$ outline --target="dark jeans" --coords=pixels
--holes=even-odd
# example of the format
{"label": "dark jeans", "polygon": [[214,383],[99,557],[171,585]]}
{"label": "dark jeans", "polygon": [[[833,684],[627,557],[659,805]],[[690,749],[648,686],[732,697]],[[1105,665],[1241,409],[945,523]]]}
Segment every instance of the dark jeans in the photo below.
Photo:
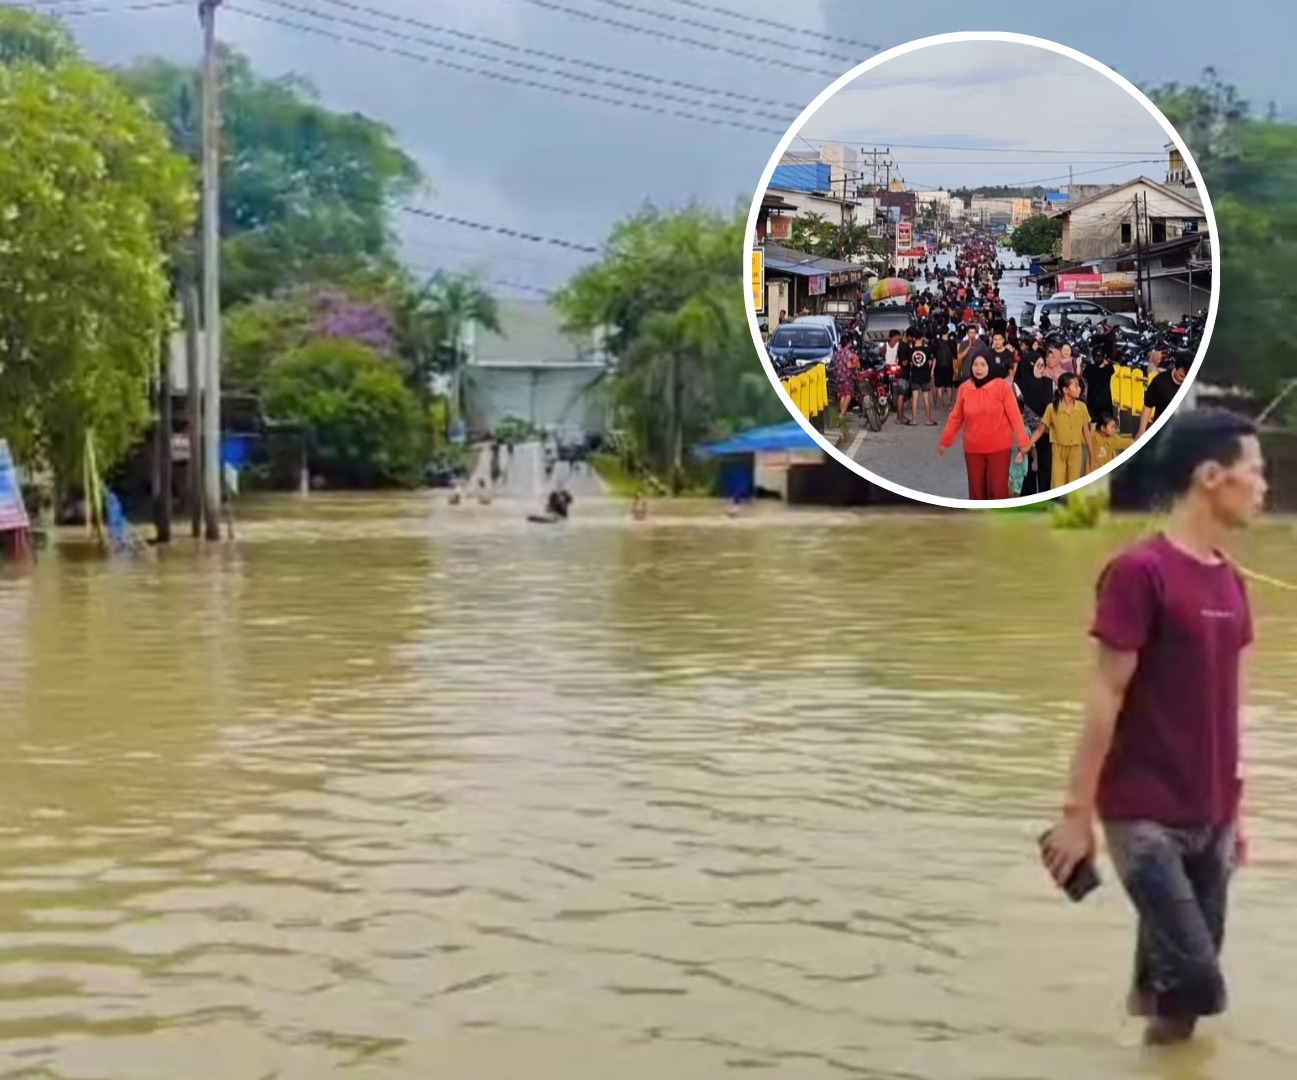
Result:
{"label": "dark jeans", "polygon": [[1109,851],[1117,873],[1138,915],[1138,931],[1133,984],[1129,1001],[1131,1015],[1187,1021],[1225,1011],[1226,989],[1219,960],[1224,938],[1229,880],[1234,869],[1234,827],[1172,828],[1148,821],[1105,822]]}
{"label": "dark jeans", "polygon": [[1023,484],[1022,495],[1041,494],[1051,489],[1052,457],[1052,448],[1048,435],[1044,435],[1036,445],[1038,468],[1034,471],[1029,470]]}

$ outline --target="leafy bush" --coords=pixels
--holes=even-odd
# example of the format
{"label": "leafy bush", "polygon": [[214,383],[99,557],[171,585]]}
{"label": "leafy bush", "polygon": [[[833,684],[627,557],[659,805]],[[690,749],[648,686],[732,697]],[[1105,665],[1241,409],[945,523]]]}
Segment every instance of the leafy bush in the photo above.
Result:
{"label": "leafy bush", "polygon": [[361,488],[412,485],[417,481],[421,455],[421,416],[418,401],[405,386],[399,373],[372,350],[352,341],[320,339],[303,346],[272,363],[267,379],[265,404],[270,417],[302,424],[308,431],[313,471],[333,485]]}

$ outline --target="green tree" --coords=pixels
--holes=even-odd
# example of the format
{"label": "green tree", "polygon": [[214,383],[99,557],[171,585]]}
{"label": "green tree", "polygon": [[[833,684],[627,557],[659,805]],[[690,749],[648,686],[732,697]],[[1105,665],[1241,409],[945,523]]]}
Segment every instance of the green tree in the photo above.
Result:
{"label": "green tree", "polygon": [[398,371],[373,350],[352,341],[316,339],[275,361],[267,376],[265,403],[269,416],[303,425],[308,430],[314,471],[333,484],[358,488],[408,485],[416,482],[421,461],[421,419],[417,400],[404,384]]}
{"label": "green tree", "polygon": [[0,11],[0,64],[9,65],[28,63],[44,67],[50,67],[79,59],[79,52],[72,37],[61,23],[32,12],[3,7]]}
{"label": "green tree", "polygon": [[1042,214],[1029,218],[1013,230],[1010,241],[1014,254],[1021,256],[1034,256],[1052,254],[1061,249],[1062,221]]}
{"label": "green tree", "polygon": [[[391,129],[365,116],[330,112],[311,85],[297,77],[270,79],[258,75],[243,55],[225,48],[219,55],[223,120],[221,204],[223,303],[227,306],[253,297],[274,295],[289,283],[317,280],[347,281],[390,277],[397,264],[387,204],[412,192],[422,180],[418,165],[396,145]],[[153,58],[118,72],[122,83],[163,121],[177,149],[197,163],[200,149],[198,71]]]}
{"label": "green tree", "polygon": [[883,247],[871,236],[867,224],[853,221],[835,224],[821,214],[797,215],[793,220],[790,239],[784,243],[790,249],[826,257],[848,259],[881,253]]}
{"label": "green tree", "polygon": [[464,382],[465,342],[471,326],[497,333],[501,332],[498,302],[473,274],[445,271],[439,271],[428,280],[418,294],[418,309],[427,331],[440,335],[440,344],[445,348],[453,378],[454,389],[452,402],[455,415],[462,417],[464,413]]}
{"label": "green tree", "polygon": [[26,41],[45,41],[50,47],[15,49],[13,35],[4,36],[11,61],[0,70],[0,252],[0,426],[22,457],[47,459],[66,480],[80,461],[86,431],[94,431],[100,463],[107,470],[129,450],[149,423],[149,386],[171,318],[167,256],[192,225],[194,206],[192,180],[186,161],[171,150],[164,130],[107,75],[67,55],[59,28],[26,21],[20,24]]}
{"label": "green tree", "polygon": [[1219,235],[1212,239],[1219,253],[1221,270],[1220,307],[1209,353],[1202,370],[1203,381],[1221,384],[1237,383],[1265,394],[1272,393],[1297,371],[1297,347],[1291,335],[1291,314],[1297,303],[1297,126],[1273,116],[1255,117],[1234,88],[1222,82],[1215,71],[1208,68],[1199,86],[1168,85],[1149,89],[1149,95],[1180,131],[1204,176],[1215,211]]}
{"label": "green tree", "polygon": [[774,422],[788,415],[762,370],[749,330],[741,287],[745,214],[723,215],[695,205],[672,214],[651,206],[615,227],[600,261],[577,276],[555,300],[568,328],[579,333],[602,332],[615,365],[601,389],[613,407],[615,420],[641,465],[668,479],[673,490],[680,490],[691,472],[690,449],[699,442],[760,423]]}

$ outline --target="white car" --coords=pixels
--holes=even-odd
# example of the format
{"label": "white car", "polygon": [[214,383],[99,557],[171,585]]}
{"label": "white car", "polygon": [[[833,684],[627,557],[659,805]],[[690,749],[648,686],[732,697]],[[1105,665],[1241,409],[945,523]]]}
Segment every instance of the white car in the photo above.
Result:
{"label": "white car", "polygon": [[834,317],[829,315],[808,315],[806,316],[799,316],[792,320],[793,324],[822,326],[829,331],[835,350],[841,346],[841,335],[838,323]]}
{"label": "white car", "polygon": [[1091,301],[1084,300],[1052,298],[1046,301],[1024,303],[1019,322],[1022,327],[1036,327],[1041,316],[1048,314],[1053,329],[1061,326],[1065,314],[1070,324],[1084,324],[1096,325],[1105,321],[1111,326],[1135,327],[1135,321],[1131,316],[1112,312]]}

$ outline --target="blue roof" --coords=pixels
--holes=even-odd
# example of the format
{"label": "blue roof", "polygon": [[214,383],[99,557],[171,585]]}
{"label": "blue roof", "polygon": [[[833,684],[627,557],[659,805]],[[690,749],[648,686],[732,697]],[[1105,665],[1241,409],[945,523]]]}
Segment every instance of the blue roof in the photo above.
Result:
{"label": "blue roof", "polygon": [[793,191],[814,192],[831,191],[831,164],[808,161],[807,163],[781,164],[774,169],[768,187]]}
{"label": "blue roof", "polygon": [[704,445],[698,448],[699,455],[715,457],[744,454],[769,453],[822,449],[795,420],[783,424],[747,430],[725,440]]}

